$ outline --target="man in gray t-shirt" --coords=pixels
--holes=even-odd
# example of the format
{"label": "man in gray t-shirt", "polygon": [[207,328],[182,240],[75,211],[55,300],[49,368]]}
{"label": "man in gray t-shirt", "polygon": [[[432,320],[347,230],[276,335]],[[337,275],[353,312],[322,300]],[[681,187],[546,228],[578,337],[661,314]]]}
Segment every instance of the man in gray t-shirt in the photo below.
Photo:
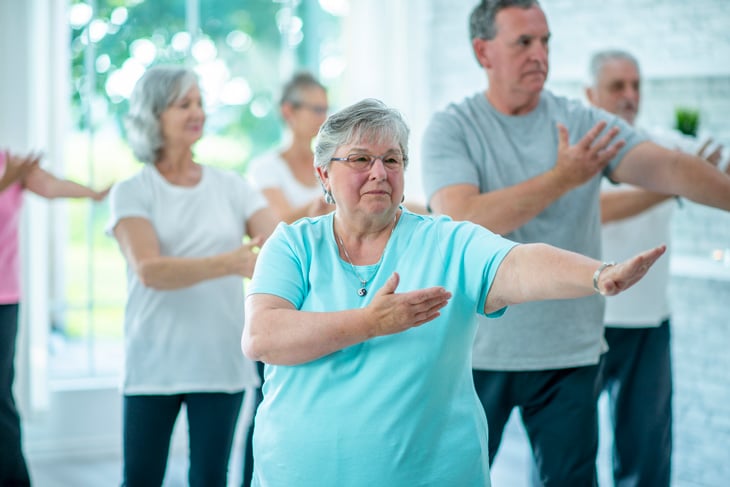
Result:
{"label": "man in gray t-shirt", "polygon": [[[473,52],[489,78],[489,88],[435,115],[423,138],[423,179],[430,208],[458,219],[469,219],[518,242],[544,242],[595,257],[600,257],[599,189],[602,176],[665,193],[682,195],[703,204],[730,210],[730,183],[701,159],[667,150],[648,141],[616,116],[554,95],[543,89],[548,70],[547,47],[550,34],[544,14],[536,0],[483,0],[470,16]],[[597,447],[596,401],[599,388],[599,359],[606,348],[602,338],[603,298],[598,295],[587,298],[514,306],[500,319],[482,321],[475,344],[473,361],[475,386],[488,418],[490,461],[497,452],[505,424],[514,407],[518,407],[531,442],[541,485],[594,485],[596,481],[595,458]]]}

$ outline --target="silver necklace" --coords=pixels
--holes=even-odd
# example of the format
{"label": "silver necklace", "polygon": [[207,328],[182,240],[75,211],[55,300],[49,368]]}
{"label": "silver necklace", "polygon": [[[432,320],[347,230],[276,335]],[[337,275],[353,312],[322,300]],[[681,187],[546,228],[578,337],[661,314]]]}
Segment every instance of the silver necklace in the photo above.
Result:
{"label": "silver necklace", "polygon": [[[357,292],[358,296],[365,297],[368,292],[366,288],[368,282],[374,278],[377,274],[383,259],[385,251],[385,246],[382,252],[380,258],[372,275],[369,279],[363,279],[357,271],[349,255],[342,239],[339,234],[336,233],[337,240],[343,251],[345,257],[352,270],[353,273],[360,282],[360,287]],[[388,238],[388,241],[392,235],[397,222],[397,213]]]}

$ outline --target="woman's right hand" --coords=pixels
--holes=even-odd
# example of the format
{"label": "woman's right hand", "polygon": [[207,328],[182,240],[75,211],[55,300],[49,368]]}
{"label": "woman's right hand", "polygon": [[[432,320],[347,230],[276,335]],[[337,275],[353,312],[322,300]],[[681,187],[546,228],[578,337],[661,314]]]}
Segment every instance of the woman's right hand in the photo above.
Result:
{"label": "woman's right hand", "polygon": [[40,160],[43,154],[37,153],[32,153],[22,156],[14,154],[5,150],[5,158],[6,162],[4,170],[0,177],[1,184],[0,189],[3,189],[17,181],[23,181],[26,175],[39,166]]}
{"label": "woman's right hand", "polygon": [[366,308],[373,314],[374,328],[374,336],[388,335],[401,332],[413,327],[419,326],[440,316],[440,310],[447,305],[452,294],[441,287],[432,287],[401,293],[394,293],[399,283],[399,274],[394,272],[386,282],[376,293],[372,301]]}
{"label": "woman's right hand", "polygon": [[229,254],[230,259],[229,261],[232,269],[231,274],[236,274],[244,277],[251,278],[253,274],[254,269],[258,255],[258,251],[263,242],[263,238],[259,237],[254,237],[248,242],[240,246],[240,247]]}

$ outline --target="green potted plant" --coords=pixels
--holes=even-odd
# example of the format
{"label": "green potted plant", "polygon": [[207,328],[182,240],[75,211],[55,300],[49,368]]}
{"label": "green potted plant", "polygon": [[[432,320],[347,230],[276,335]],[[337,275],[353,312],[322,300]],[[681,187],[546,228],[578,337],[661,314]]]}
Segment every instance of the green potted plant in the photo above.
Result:
{"label": "green potted plant", "polygon": [[696,137],[699,125],[699,110],[691,108],[681,107],[677,107],[675,110],[675,128],[685,135]]}

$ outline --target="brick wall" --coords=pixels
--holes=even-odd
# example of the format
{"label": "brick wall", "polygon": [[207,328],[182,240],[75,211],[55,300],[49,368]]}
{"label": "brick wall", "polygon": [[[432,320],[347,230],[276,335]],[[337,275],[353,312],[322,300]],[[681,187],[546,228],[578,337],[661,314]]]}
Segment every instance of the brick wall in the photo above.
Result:
{"label": "brick wall", "polygon": [[[622,48],[633,52],[641,62],[644,79],[640,125],[672,127],[675,106],[695,106],[701,112],[700,133],[710,134],[730,148],[730,9],[727,0],[611,0],[541,0],[551,28],[551,74],[547,86],[558,93],[581,98],[589,56],[597,49]],[[730,268],[710,261],[711,251],[730,247],[730,214],[688,203],[676,213],[673,223],[674,256],[681,263],[683,256],[702,259],[701,266],[676,265],[669,292],[674,306],[673,346],[675,381],[675,431],[674,486],[725,486],[730,478],[730,408],[730,383],[726,372],[730,367]],[[430,45],[424,47],[429,54],[428,88],[430,108],[434,110],[485,87],[485,77],[473,58],[467,38],[467,17],[475,2],[454,2],[450,0],[430,0],[431,12],[428,26]],[[704,273],[704,264],[713,271]]]}

